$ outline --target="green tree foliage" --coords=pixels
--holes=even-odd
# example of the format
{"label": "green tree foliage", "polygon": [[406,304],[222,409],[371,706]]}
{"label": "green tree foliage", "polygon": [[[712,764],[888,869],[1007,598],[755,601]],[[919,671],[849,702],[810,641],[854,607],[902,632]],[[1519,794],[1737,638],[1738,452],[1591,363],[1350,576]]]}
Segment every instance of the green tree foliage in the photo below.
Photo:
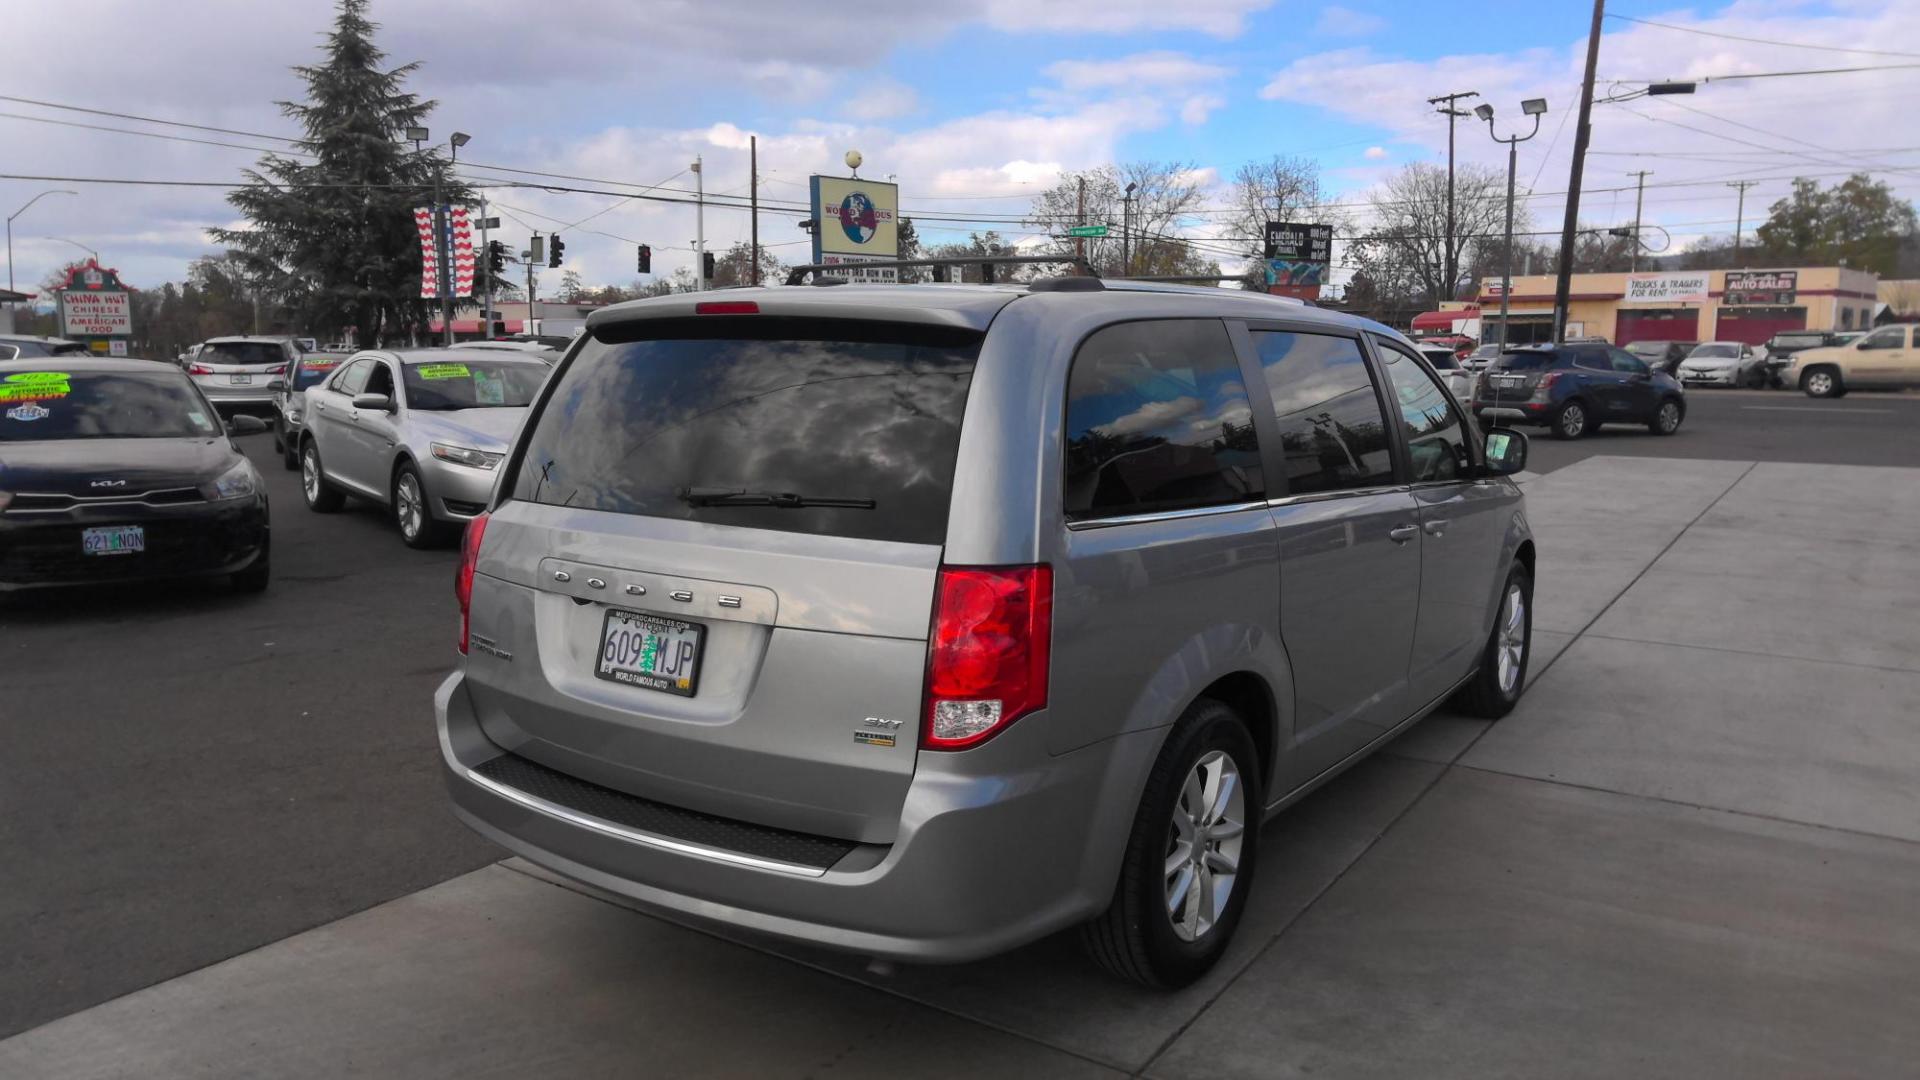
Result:
{"label": "green tree foliage", "polygon": [[383,69],[384,54],[373,41],[376,27],[366,16],[367,0],[338,0],[335,22],[322,47],[322,62],[294,69],[307,84],[307,101],[278,103],[303,130],[296,157],[268,155],[248,175],[252,183],[228,198],[247,221],[246,228],[209,230],[215,238],[242,253],[262,292],[288,308],[312,333],[333,338],[352,326],[363,344],[379,341],[424,325],[434,304],[419,297],[421,262],[413,208],[430,204],[436,182],[446,203],[470,203],[471,191],[451,177],[448,160],[436,149],[417,149],[402,142],[407,127],[424,124],[434,105],[403,88],[416,63]]}
{"label": "green tree foliage", "polygon": [[[716,257],[714,273],[709,282],[710,288],[719,288],[752,285],[753,246],[746,242],[737,242]],[[782,284],[785,279],[785,266],[763,246],[759,253],[761,284]]]}
{"label": "green tree foliage", "polygon": [[1756,244],[1765,261],[1777,265],[1841,265],[1891,276],[1899,269],[1901,249],[1916,233],[1916,214],[1911,202],[1898,198],[1887,185],[1860,172],[1825,190],[1812,178],[1795,178],[1791,194],[1770,206],[1768,219],[1756,231]]}

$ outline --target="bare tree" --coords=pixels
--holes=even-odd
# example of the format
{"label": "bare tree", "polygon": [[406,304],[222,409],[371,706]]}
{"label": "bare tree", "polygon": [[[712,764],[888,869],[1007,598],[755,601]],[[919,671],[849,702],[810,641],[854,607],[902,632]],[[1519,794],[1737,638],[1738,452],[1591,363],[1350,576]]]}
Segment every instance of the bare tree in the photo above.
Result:
{"label": "bare tree", "polygon": [[[1408,297],[1425,304],[1458,297],[1466,283],[1465,278],[1449,281],[1445,256],[1447,171],[1428,163],[1411,163],[1385,180],[1369,199],[1373,223],[1350,247],[1354,263],[1372,278],[1383,297]],[[1504,242],[1505,178],[1500,171],[1467,162],[1457,168],[1455,191],[1455,236],[1469,256],[1461,261],[1468,266],[1481,261],[1480,251],[1489,246],[1499,252]],[[1515,233],[1525,233],[1529,223],[1523,208],[1516,208]]]}
{"label": "bare tree", "polygon": [[1236,243],[1245,244],[1254,254],[1247,269],[1247,288],[1264,289],[1264,267],[1258,256],[1268,221],[1286,221],[1335,226],[1336,234],[1344,233],[1347,219],[1338,209],[1328,206],[1329,196],[1321,181],[1318,163],[1310,159],[1275,155],[1266,160],[1245,162],[1235,171],[1231,197],[1233,211],[1228,220]]}
{"label": "bare tree", "polygon": [[[1190,163],[1139,161],[1063,174],[1055,186],[1035,197],[1024,224],[1049,231],[1048,241],[1031,249],[1035,254],[1073,252],[1079,243],[1064,234],[1075,224],[1108,225],[1107,237],[1084,239],[1085,255],[1097,272],[1111,277],[1129,273],[1122,260],[1122,230],[1126,229],[1132,254],[1132,274],[1217,273],[1217,267],[1180,234],[1181,219],[1200,207],[1205,195],[1198,171]],[[1081,184],[1085,185],[1084,217],[1081,208]],[[1135,185],[1129,205],[1126,186]]]}

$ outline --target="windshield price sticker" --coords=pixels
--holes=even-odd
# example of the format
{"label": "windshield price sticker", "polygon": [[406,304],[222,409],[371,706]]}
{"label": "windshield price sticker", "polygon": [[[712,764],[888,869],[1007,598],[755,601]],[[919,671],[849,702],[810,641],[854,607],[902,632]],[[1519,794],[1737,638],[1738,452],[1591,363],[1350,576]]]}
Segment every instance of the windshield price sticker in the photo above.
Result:
{"label": "windshield price sticker", "polygon": [[63,372],[22,372],[7,376],[0,383],[0,403],[42,400],[67,396],[70,392],[69,374]]}
{"label": "windshield price sticker", "polygon": [[470,372],[466,364],[434,364],[421,366],[418,371],[421,378],[427,380],[439,380],[469,377]]}
{"label": "windshield price sticker", "polygon": [[483,371],[473,375],[475,403],[482,405],[505,405],[505,378],[497,373],[490,375]]}

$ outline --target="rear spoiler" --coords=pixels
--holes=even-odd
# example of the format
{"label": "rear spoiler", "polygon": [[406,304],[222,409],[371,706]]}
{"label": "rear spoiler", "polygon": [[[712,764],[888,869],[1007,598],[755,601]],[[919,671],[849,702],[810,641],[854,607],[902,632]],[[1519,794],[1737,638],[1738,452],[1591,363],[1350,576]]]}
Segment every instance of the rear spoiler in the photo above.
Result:
{"label": "rear spoiler", "polygon": [[833,271],[927,267],[933,269],[936,283],[953,280],[952,269],[979,266],[983,282],[992,284],[996,279],[995,268],[1001,266],[1067,264],[1080,276],[1099,277],[1085,257],[1070,255],[1013,256],[989,255],[981,256],[863,261],[849,264],[804,264],[790,268],[786,285],[803,285],[810,274],[818,285],[847,283],[848,278],[831,275]]}

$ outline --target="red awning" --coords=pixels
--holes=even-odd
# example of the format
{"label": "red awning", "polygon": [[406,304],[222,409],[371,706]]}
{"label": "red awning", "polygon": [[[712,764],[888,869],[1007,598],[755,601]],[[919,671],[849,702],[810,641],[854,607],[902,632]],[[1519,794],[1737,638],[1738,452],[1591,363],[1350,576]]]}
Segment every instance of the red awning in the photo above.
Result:
{"label": "red awning", "polygon": [[1411,324],[1413,330],[1451,330],[1457,322],[1480,318],[1480,310],[1476,307],[1456,310],[1423,312],[1415,316]]}

